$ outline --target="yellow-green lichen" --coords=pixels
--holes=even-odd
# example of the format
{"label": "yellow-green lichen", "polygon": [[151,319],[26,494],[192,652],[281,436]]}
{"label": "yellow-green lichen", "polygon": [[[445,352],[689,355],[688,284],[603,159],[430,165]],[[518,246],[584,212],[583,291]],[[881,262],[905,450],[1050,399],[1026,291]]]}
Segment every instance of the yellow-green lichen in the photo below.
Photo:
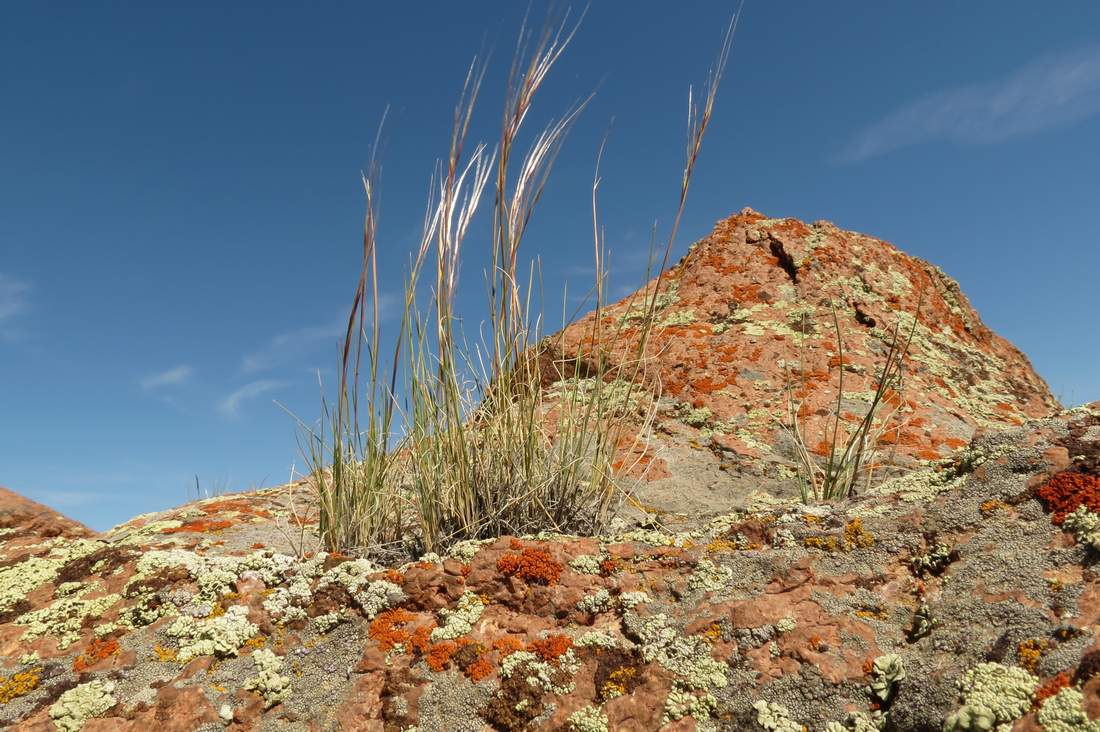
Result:
{"label": "yellow-green lichen", "polygon": [[1062,688],[1059,693],[1045,700],[1037,715],[1038,722],[1046,732],[1100,732],[1100,720],[1090,720],[1084,710],[1084,697],[1080,690],[1072,687]]}
{"label": "yellow-green lichen", "polygon": [[286,699],[291,693],[291,683],[290,678],[279,673],[283,667],[283,660],[272,651],[267,649],[258,649],[251,656],[257,670],[257,675],[246,680],[243,689],[257,691],[263,698],[267,709]]}
{"label": "yellow-green lichen", "polygon": [[1089,547],[1100,553],[1100,515],[1090,511],[1084,506],[1080,506],[1073,512],[1067,515],[1062,524],[1062,528],[1073,533],[1078,543]]}
{"label": "yellow-green lichen", "polygon": [[63,693],[49,709],[49,714],[58,729],[64,732],[79,732],[89,719],[101,715],[117,703],[112,694],[115,687],[113,682],[96,680],[75,687]]}
{"label": "yellow-green lichen", "polygon": [[480,618],[485,606],[484,602],[476,593],[467,592],[459,599],[457,607],[453,610],[441,609],[439,613],[444,622],[430,632],[432,641],[452,640],[460,637],[470,632],[475,622]]}
{"label": "yellow-green lichen", "polygon": [[608,732],[608,720],[606,716],[599,707],[591,706],[587,706],[578,710],[569,716],[570,732]]}
{"label": "yellow-green lichen", "polygon": [[30,639],[45,636],[57,638],[57,648],[63,650],[80,639],[82,630],[87,619],[101,616],[106,610],[121,601],[121,595],[111,594],[87,600],[81,597],[87,593],[87,589],[81,593],[64,597],[45,607],[25,614],[15,622],[29,627],[23,638]]}
{"label": "yellow-green lichen", "polygon": [[958,683],[963,705],[948,717],[944,725],[944,732],[961,732],[965,730],[989,730],[994,728],[1008,730],[1013,722],[1025,714],[1031,707],[1033,695],[1039,683],[1037,678],[1023,669],[994,663],[982,663],[965,673]]}
{"label": "yellow-green lichen", "polygon": [[176,656],[179,661],[185,662],[198,656],[208,655],[220,657],[236,656],[243,644],[257,633],[258,627],[248,620],[248,607],[235,605],[228,608],[222,615],[205,619],[197,619],[183,614],[164,630],[167,635],[178,640],[180,646]]}
{"label": "yellow-green lichen", "polygon": [[807,728],[791,719],[789,710],[783,705],[758,699],[752,706],[756,711],[756,721],[763,729],[769,732],[805,732]]}

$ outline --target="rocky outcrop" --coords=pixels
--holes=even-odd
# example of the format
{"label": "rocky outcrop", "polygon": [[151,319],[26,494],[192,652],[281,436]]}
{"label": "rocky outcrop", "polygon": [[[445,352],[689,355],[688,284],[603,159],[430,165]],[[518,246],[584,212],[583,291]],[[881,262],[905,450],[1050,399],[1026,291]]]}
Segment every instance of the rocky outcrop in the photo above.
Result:
{"label": "rocky outcrop", "polygon": [[22,730],[263,730],[825,730],[941,730],[984,718],[1017,730],[1093,730],[1100,718],[1100,472],[1100,403],[1003,430],[982,430],[964,450],[849,501],[814,506],[758,494],[755,505],[681,534],[638,528],[603,537],[533,536],[460,544],[449,553],[390,568],[349,556],[298,552],[294,515],[311,527],[308,489],[299,485],[213,498],[129,522],[93,539],[7,534],[0,549],[0,723]]}
{"label": "rocky outcrop", "polygon": [[[651,392],[659,395],[657,428],[645,438],[649,485],[640,487],[637,497],[656,512],[692,516],[740,505],[740,497],[760,486],[779,493],[789,489],[795,451],[780,423],[786,421],[788,393],[794,398],[807,444],[819,454],[827,453],[829,423],[835,413],[842,359],[844,396],[840,412],[845,424],[853,425],[866,414],[895,327],[903,340],[913,333],[900,389],[889,391],[881,415],[893,414],[877,455],[880,463],[910,467],[944,458],[967,444],[979,427],[1009,426],[1051,413],[1059,405],[1025,356],[984,324],[955,281],[934,265],[906,254],[886,242],[821,221],[809,225],[792,218],[773,219],[749,209],[722,221],[662,278],[656,301],[658,326],[646,349]],[[615,364],[632,357],[645,294],[654,292],[656,282],[602,311],[603,357]],[[554,338],[557,359],[592,354],[593,313]],[[544,379],[548,383],[561,376],[547,367]]]}

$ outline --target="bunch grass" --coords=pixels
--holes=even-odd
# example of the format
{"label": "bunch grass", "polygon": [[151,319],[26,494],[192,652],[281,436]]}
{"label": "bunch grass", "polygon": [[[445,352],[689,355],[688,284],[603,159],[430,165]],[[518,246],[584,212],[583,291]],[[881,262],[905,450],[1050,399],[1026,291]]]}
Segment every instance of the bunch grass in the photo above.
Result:
{"label": "bunch grass", "polygon": [[[622,404],[646,390],[646,344],[654,328],[658,286],[643,291],[645,316],[629,329],[604,325],[607,250],[598,212],[600,149],[591,191],[595,269],[591,331],[570,356],[563,331],[556,337],[542,337],[542,310],[533,302],[541,284],[536,264],[520,271],[522,243],[566,136],[589,101],[585,98],[535,134],[526,152],[519,152],[521,133],[538,92],[578,29],[565,20],[537,35],[521,32],[507,86],[499,136],[492,151],[483,143],[468,145],[468,135],[487,66],[476,59],[470,66],[456,107],[449,149],[433,175],[419,241],[405,276],[396,336],[390,349],[383,354],[377,251],[377,195],[380,166],[373,160],[363,179],[366,203],[361,268],[342,343],[337,394],[331,403],[322,395],[319,425],[302,424],[301,447],[318,497],[320,541],[330,551],[413,554],[437,552],[460,540],[549,532],[597,533],[606,523],[624,492],[615,477],[630,470],[639,440],[653,417],[653,406],[639,408],[629,421],[622,416]],[[486,276],[487,319],[479,340],[472,345],[459,325],[457,301],[460,264],[471,226],[484,201],[491,201],[490,266]],[[736,28],[736,15],[725,36],[701,106],[690,93],[688,143],[677,210],[659,269],[665,270]],[[547,384],[583,378],[592,386],[548,395]]]}

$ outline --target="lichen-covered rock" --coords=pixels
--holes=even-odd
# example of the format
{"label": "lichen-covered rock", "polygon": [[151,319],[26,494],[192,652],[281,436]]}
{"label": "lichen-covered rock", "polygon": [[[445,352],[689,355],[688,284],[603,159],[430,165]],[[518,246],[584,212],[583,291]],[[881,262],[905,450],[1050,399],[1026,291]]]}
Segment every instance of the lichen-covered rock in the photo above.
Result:
{"label": "lichen-covered rock", "polygon": [[[0,530],[0,728],[37,730],[337,730],[603,730],[841,732],[988,730],[1023,732],[1100,732],[1100,579],[1094,535],[1100,496],[1100,403],[1033,419],[1052,400],[1021,357],[983,327],[952,283],[930,267],[875,241],[821,224],[810,227],[745,212],[694,249],[659,296],[665,343],[695,341],[678,352],[683,365],[660,361],[675,395],[662,406],[655,433],[670,441],[664,469],[680,483],[652,481],[604,536],[573,537],[553,533],[462,542],[438,556],[390,558],[325,553],[317,543],[317,496],[306,483],[207,499],[129,521],[101,535]],[[911,396],[895,404],[908,416],[898,452],[919,468],[874,485],[851,498],[810,506],[799,502],[768,412],[777,360],[787,358],[800,313],[791,303],[837,301],[851,335],[850,386],[867,375],[882,326],[910,306],[921,282],[929,289],[929,318],[918,327]],[[810,359],[820,367],[807,404],[827,391],[828,335],[811,332]],[[699,510],[679,517],[646,502],[679,491]],[[581,379],[551,387],[559,397],[582,398],[596,386]],[[700,473],[692,455],[721,462],[728,470]],[[639,404],[632,393],[619,404],[624,420]]]}

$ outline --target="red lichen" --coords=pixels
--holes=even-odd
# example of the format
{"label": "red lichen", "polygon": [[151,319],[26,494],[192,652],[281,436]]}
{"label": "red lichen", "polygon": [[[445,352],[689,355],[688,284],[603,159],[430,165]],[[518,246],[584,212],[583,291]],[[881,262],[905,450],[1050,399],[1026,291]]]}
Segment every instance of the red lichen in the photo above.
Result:
{"label": "red lichen", "polygon": [[529,583],[555,586],[561,575],[564,566],[557,561],[544,549],[527,547],[517,554],[504,554],[497,562],[497,569],[505,575],[521,579]]}
{"label": "red lichen", "polygon": [[1071,678],[1069,672],[1062,672],[1044,682],[1037,690],[1034,695],[1033,708],[1037,709],[1041,707],[1043,703],[1046,699],[1056,695],[1063,689],[1069,687]]}
{"label": "red lichen", "polygon": [[1095,513],[1100,513],[1100,477],[1071,472],[1062,472],[1054,476],[1037,490],[1037,494],[1052,514],[1052,520],[1055,525],[1061,525],[1066,517],[1082,506]]}

